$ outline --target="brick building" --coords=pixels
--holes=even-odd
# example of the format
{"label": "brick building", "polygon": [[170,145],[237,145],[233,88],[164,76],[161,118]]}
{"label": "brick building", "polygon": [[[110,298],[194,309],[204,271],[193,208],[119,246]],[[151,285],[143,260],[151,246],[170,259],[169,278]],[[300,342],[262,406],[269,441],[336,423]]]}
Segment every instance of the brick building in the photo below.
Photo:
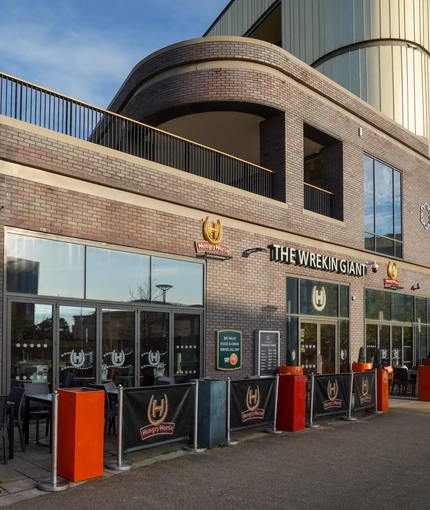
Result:
{"label": "brick building", "polygon": [[[355,360],[360,346],[365,346],[369,359],[379,345],[385,364],[417,365],[428,350],[430,295],[430,255],[427,249],[430,222],[429,189],[425,181],[429,170],[429,139],[414,132],[275,44],[267,41],[227,34],[205,37],[172,45],[145,58],[131,72],[106,112],[0,74],[0,170],[3,193],[0,215],[4,228],[1,246],[4,257],[2,343],[2,383],[5,390],[15,383],[48,379],[56,387],[113,379],[126,385],[151,384],[155,375],[175,376],[180,380],[201,376],[238,378],[275,371],[289,348],[306,372],[338,372]],[[223,16],[241,2],[231,2]],[[269,10],[280,3],[265,1]]]}

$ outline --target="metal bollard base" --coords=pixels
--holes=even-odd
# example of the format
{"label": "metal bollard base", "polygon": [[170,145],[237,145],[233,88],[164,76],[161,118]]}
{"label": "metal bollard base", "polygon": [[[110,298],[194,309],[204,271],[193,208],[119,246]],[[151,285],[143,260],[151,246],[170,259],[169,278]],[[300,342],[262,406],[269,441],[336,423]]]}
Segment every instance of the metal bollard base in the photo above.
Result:
{"label": "metal bollard base", "polygon": [[358,418],[347,416],[342,416],[339,418],[345,421],[356,421],[357,419]]}
{"label": "metal bollard base", "polygon": [[196,446],[192,445],[185,445],[182,449],[188,452],[195,453],[199,453],[203,452],[207,450],[207,448],[203,447]]}
{"label": "metal bollard base", "polygon": [[223,443],[223,445],[228,446],[233,446],[237,445],[239,441],[235,439],[231,439],[227,440],[227,441]]}
{"label": "metal bollard base", "polygon": [[39,482],[37,486],[39,490],[41,490],[51,492],[61,491],[67,489],[70,485],[70,481],[61,478],[57,478],[56,482],[51,480],[47,481],[43,481]]}
{"label": "metal bollard base", "polygon": [[275,428],[276,429],[271,428],[273,429],[265,429],[264,431],[265,433],[276,434],[282,434],[282,431]]}
{"label": "metal bollard base", "polygon": [[128,461],[121,461],[123,462],[119,463],[116,461],[107,461],[104,465],[106,469],[118,471],[123,471],[128,470],[132,468],[132,463]]}

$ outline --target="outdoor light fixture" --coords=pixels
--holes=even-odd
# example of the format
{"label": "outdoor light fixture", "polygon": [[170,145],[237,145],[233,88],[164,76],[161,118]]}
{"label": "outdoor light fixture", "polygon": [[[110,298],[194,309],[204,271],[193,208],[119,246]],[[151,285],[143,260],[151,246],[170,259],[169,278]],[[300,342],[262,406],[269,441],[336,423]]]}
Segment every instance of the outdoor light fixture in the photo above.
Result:
{"label": "outdoor light fixture", "polygon": [[162,291],[163,303],[166,302],[166,295],[167,291],[171,289],[173,286],[174,285],[164,284],[159,284],[155,286]]}
{"label": "outdoor light fixture", "polygon": [[251,253],[258,252],[267,252],[267,250],[266,248],[258,247],[254,247],[256,248],[252,248],[244,250],[241,257],[248,258]]}
{"label": "outdoor light fixture", "polygon": [[417,284],[412,285],[411,290],[419,290],[420,288],[420,283],[415,283]]}

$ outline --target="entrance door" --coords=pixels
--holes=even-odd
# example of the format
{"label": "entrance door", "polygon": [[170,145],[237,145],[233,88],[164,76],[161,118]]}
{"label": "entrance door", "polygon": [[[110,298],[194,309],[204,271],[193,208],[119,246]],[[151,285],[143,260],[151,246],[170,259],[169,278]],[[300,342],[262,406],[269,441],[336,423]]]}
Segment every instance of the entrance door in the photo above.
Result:
{"label": "entrance door", "polygon": [[319,373],[323,374],[336,372],[336,324],[323,322],[301,322],[300,339],[301,344],[300,351],[300,364],[302,365],[304,374]]}

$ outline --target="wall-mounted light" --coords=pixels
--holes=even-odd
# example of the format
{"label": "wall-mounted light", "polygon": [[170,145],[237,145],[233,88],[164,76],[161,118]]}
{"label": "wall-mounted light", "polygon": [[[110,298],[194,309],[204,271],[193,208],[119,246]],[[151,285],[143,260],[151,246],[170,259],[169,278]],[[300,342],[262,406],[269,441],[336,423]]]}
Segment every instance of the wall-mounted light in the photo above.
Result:
{"label": "wall-mounted light", "polygon": [[248,258],[251,253],[258,252],[267,252],[267,250],[266,248],[258,247],[254,247],[256,248],[252,248],[244,250],[241,257]]}
{"label": "wall-mounted light", "polygon": [[356,300],[356,296],[354,295],[352,295],[351,298],[352,301],[355,301]]}
{"label": "wall-mounted light", "polygon": [[412,285],[411,290],[419,290],[420,288],[420,283],[415,283],[417,284]]}

